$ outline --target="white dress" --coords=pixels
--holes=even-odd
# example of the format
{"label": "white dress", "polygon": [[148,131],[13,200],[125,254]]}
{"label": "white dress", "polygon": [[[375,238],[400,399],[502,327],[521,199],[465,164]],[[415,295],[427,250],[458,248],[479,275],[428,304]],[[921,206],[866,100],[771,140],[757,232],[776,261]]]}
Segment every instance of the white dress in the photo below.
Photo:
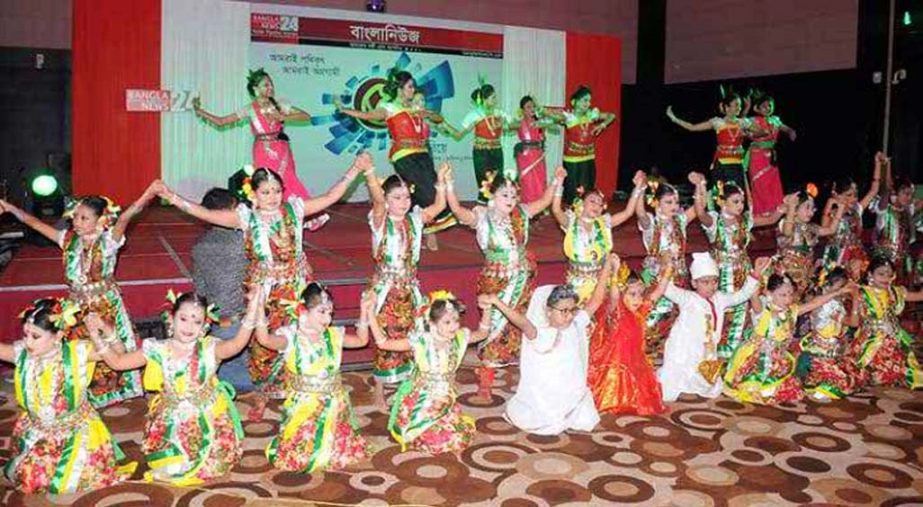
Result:
{"label": "white dress", "polygon": [[709,301],[695,292],[678,288],[671,283],[665,292],[665,296],[679,307],[679,314],[664,345],[664,358],[663,365],[658,372],[658,379],[661,383],[664,401],[675,401],[681,393],[695,394],[708,398],[715,398],[721,394],[723,386],[720,376],[713,383],[708,381],[699,373],[698,366],[706,357],[706,346],[707,336],[710,332],[716,346],[722,332],[725,310],[730,307],[746,302],[760,285],[754,277],[748,277],[742,289],[731,294],[716,292]]}
{"label": "white dress", "polygon": [[545,303],[553,287],[549,285],[537,288],[530,302],[527,317],[537,330],[536,339],[523,339],[520,362],[520,379],[516,394],[508,401],[505,416],[512,424],[525,432],[541,435],[556,435],[566,430],[591,431],[600,420],[591,392],[587,384],[588,354],[588,327],[591,317],[582,310],[577,312],[571,325],[563,330],[558,330],[549,326],[545,317]]}

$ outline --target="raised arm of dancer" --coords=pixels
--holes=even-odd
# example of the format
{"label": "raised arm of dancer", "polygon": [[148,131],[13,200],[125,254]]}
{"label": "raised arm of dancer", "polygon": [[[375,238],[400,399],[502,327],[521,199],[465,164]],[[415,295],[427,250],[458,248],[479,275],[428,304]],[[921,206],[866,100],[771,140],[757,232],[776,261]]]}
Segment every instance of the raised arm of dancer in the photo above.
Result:
{"label": "raised arm of dancer", "polygon": [[821,226],[818,230],[818,236],[824,237],[833,235],[836,231],[838,227],[840,221],[845,212],[845,206],[839,205],[834,212],[833,220],[826,226]]}
{"label": "raised arm of dancer", "polygon": [[130,370],[142,367],[147,363],[142,348],[127,353],[122,345],[114,335],[113,329],[102,321],[96,313],[90,313],[84,321],[91,341],[94,345],[94,349],[90,354],[88,359],[92,361],[102,360],[112,369],[118,371]]}
{"label": "raised arm of dancer", "polygon": [[207,111],[201,107],[201,101],[200,97],[195,97],[192,102],[195,115],[212,125],[219,128],[229,125],[235,124],[243,120],[236,112],[222,116],[215,115]]}
{"label": "raised arm of dancer", "polygon": [[130,223],[144,208],[157,193],[156,182],[152,182],[142,195],[120,215],[112,229],[111,235],[115,241],[120,241]]}
{"label": "raised arm of dancer", "polygon": [[343,197],[355,178],[361,173],[366,172],[374,167],[371,155],[363,151],[355,159],[352,164],[346,172],[328,191],[321,195],[316,197],[307,199],[304,204],[304,216],[309,216],[317,213],[327,208],[338,201]]}
{"label": "raised arm of dancer", "polygon": [[525,205],[526,210],[530,218],[544,211],[552,202],[557,192],[563,192],[563,181],[567,174],[563,167],[558,167],[555,171],[553,184],[547,187],[542,197],[532,202]]}
{"label": "raised arm of dancer", "polygon": [[371,111],[361,111],[345,107],[339,99],[335,99],[334,104],[338,112],[356,119],[368,121],[385,121],[388,117],[388,112],[382,108],[377,108]]}
{"label": "raised arm of dancer", "polygon": [[618,119],[615,114],[610,112],[600,112],[597,125],[593,128],[593,135],[599,135],[607,128]]}
{"label": "raised arm of dancer", "polygon": [[637,201],[635,212],[639,224],[643,229],[647,229],[651,224],[651,219],[649,214],[645,208],[645,199],[642,198]]}
{"label": "raised arm of dancer", "polygon": [[288,344],[288,338],[284,336],[269,333],[267,325],[263,321],[263,323],[258,324],[254,334],[256,339],[259,344],[271,350],[280,351],[285,349]]}
{"label": "raised arm of dancer", "polygon": [[14,347],[12,343],[0,343],[0,361],[11,363],[15,362],[16,359],[14,353],[15,355]]}
{"label": "raised arm of dancer", "polygon": [[537,329],[526,317],[507,305],[494,294],[490,295],[485,295],[485,302],[487,302],[500,311],[509,321],[512,324],[521,330],[527,339],[534,340],[537,335]]}
{"label": "raised arm of dancer", "polygon": [[672,262],[662,262],[662,265],[665,266],[663,271],[658,278],[658,282],[654,289],[646,298],[646,299],[652,303],[656,303],[665,294],[667,289],[672,282],[674,271],[674,266]]}
{"label": "raised arm of dancer", "polygon": [[639,170],[634,174],[633,181],[634,187],[626,206],[622,211],[610,214],[610,222],[613,228],[619,226],[635,215],[638,201],[642,199],[646,185],[646,174]]}
{"label": "raised arm of dancer", "polygon": [[797,139],[797,135],[796,131],[792,128],[784,124],[780,123],[779,130],[787,136],[793,143]]}
{"label": "raised arm of dancer", "polygon": [[552,215],[559,226],[562,229],[567,227],[567,214],[563,208],[563,186],[559,189],[555,189],[551,205],[551,211]]}
{"label": "raised arm of dancer", "polygon": [[890,158],[888,163],[882,166],[883,174],[883,183],[880,185],[878,194],[879,198],[878,205],[878,210],[885,210],[888,206],[890,193],[893,187],[892,173],[891,169]]}
{"label": "raised arm of dancer", "polygon": [[470,227],[474,227],[477,220],[477,215],[473,210],[466,208],[460,203],[455,192],[454,183],[454,178],[451,170],[446,178],[446,197],[448,206],[459,222]]}
{"label": "raised arm of dancer", "polygon": [[235,337],[229,340],[218,340],[215,346],[215,355],[219,361],[234,357],[249,343],[255,328],[260,325],[265,326],[265,297],[261,289],[260,285],[252,284],[247,294],[248,304],[244,318],[242,319],[240,328]]}
{"label": "raised arm of dancer", "polygon": [[[382,350],[395,351],[408,351],[411,349],[409,339],[406,338],[393,340],[389,340],[386,332],[381,326],[377,319],[376,315],[374,311],[367,314],[368,322],[368,327],[372,337],[375,341],[376,347]],[[373,292],[371,296],[373,303],[375,296]]]}
{"label": "raised arm of dancer", "polygon": [[0,214],[5,213],[10,213],[18,220],[25,225],[34,230],[49,240],[57,244],[59,240],[60,231],[52,226],[42,221],[30,214],[4,200],[0,199]]}
{"label": "raised arm of dancer", "polygon": [[790,237],[793,235],[794,229],[794,225],[796,218],[796,213],[798,205],[798,199],[797,198],[790,199],[785,203],[787,206],[786,213],[781,232],[783,236]]}
{"label": "raised arm of dancer", "polygon": [[847,293],[850,293],[853,289],[852,282],[838,289],[818,296],[804,303],[798,307],[798,316],[809,313],[825,304],[835,298]]}
{"label": "raised arm of dancer", "polygon": [[489,297],[483,295],[478,297],[478,306],[481,312],[481,318],[477,330],[469,331],[469,344],[480,342],[485,339],[490,335],[491,325],[491,318],[490,311],[491,305],[488,301]]}
{"label": "raised arm of dancer", "polygon": [[883,167],[890,166],[890,159],[882,152],[876,153],[872,179],[869,190],[860,201],[860,206],[862,210],[866,210],[872,201],[879,192],[881,185],[881,176]]}
{"label": "raised arm of dancer", "polygon": [[380,227],[383,222],[387,212],[385,195],[381,185],[374,172],[374,167],[364,173],[369,195],[372,205],[372,217],[375,228]]}
{"label": "raised arm of dancer", "polygon": [[607,287],[614,269],[618,269],[620,260],[616,254],[610,254],[598,276],[596,285],[592,293],[584,305],[583,310],[591,316],[595,314],[601,305],[605,302],[607,291]]}
{"label": "raised arm of dancer", "polygon": [[459,129],[453,126],[447,121],[444,121],[439,125],[440,129],[443,133],[457,141],[461,140],[467,133],[474,129],[474,123],[467,128]]}
{"label": "raised arm of dancer", "polygon": [[447,162],[443,162],[437,171],[437,182],[435,186],[436,193],[434,201],[432,204],[423,209],[423,219],[424,223],[430,223],[445,210],[447,202],[446,199],[446,181],[451,171],[451,165]]}
{"label": "raised arm of dancer", "polygon": [[695,192],[693,196],[694,202],[693,208],[702,225],[706,227],[712,227],[714,221],[712,216],[708,213],[706,208],[707,194],[707,181],[703,174],[693,171],[688,176],[689,181],[695,186]]}
{"label": "raised arm of dancer", "polygon": [[223,227],[240,229],[241,225],[238,213],[234,210],[210,210],[196,203],[190,201],[184,198],[175,192],[160,180],[154,182],[156,194],[165,199],[172,205],[178,209],[194,217],[209,223]]}
{"label": "raised arm of dancer", "polygon": [[364,292],[361,296],[360,307],[360,314],[356,326],[356,330],[355,334],[345,334],[343,344],[344,348],[361,348],[366,346],[369,341],[369,331],[370,317],[374,312],[376,304],[376,300],[374,292],[369,290]]}
{"label": "raised arm of dancer", "polygon": [[696,132],[713,130],[711,120],[707,120],[699,123],[693,124],[677,117],[672,110],[672,106],[669,106],[666,111],[667,116],[672,122],[687,130]]}
{"label": "raised arm of dancer", "polygon": [[906,292],[905,300],[912,303],[919,302],[923,302],[923,290],[911,292],[911,291]]}
{"label": "raised arm of dancer", "polygon": [[698,213],[695,204],[691,206],[687,207],[684,211],[688,223],[692,222],[698,218]]}
{"label": "raised arm of dancer", "polygon": [[305,122],[310,121],[311,115],[305,111],[297,107],[293,106],[288,106],[289,112],[282,112],[283,120],[287,122]]}

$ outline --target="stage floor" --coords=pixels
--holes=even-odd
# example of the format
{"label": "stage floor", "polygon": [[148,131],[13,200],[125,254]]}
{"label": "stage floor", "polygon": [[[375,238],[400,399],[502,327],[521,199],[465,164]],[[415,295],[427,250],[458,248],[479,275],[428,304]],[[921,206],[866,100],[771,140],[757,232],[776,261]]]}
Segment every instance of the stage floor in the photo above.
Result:
{"label": "stage floor", "polygon": [[[467,365],[458,372],[461,408],[478,421],[474,444],[462,453],[430,456],[414,452],[403,453],[386,431],[387,415],[371,407],[372,391],[367,373],[344,373],[361,429],[375,449],[371,459],[344,471],[307,475],[273,470],[263,451],[279,427],[278,405],[271,405],[263,422],[245,424],[244,457],[228,477],[196,488],[183,489],[140,482],[143,464],[129,483],[82,495],[56,498],[24,497],[0,481],[0,504],[14,506],[81,505],[208,506],[257,506],[430,505],[531,506],[564,505],[729,506],[837,505],[841,506],[920,505],[923,501],[923,393],[892,389],[879,389],[833,403],[801,403],[775,408],[740,404],[724,397],[712,401],[691,397],[669,405],[670,413],[659,417],[605,416],[592,434],[566,433],[556,437],[530,436],[510,426],[501,415],[519,377],[514,367],[497,376],[500,388],[487,406],[471,399],[477,385],[474,373]],[[103,410],[102,416],[129,457],[143,462],[139,446],[146,409],[143,399]],[[0,465],[8,459],[15,410],[11,385],[5,384],[0,392]],[[244,415],[249,407],[246,398],[236,404]]]}
{"label": "stage floor", "polygon": [[[185,290],[191,287],[191,249],[207,226],[171,208],[151,207],[135,220],[127,232],[127,241],[120,254],[116,275],[132,318],[137,322],[154,318],[162,311],[164,296],[169,288]],[[331,287],[337,307],[336,318],[349,319],[357,317],[358,297],[373,270],[367,216],[369,209],[368,204],[340,204],[330,208],[331,220],[321,231],[305,234],[305,247],[316,276]],[[24,243],[0,275],[0,340],[10,340],[18,336],[19,326],[16,316],[26,304],[40,297],[66,294],[60,251],[53,246],[40,246]],[[439,234],[440,249],[436,252],[424,251],[419,269],[419,277],[424,291],[448,289],[473,306],[475,295],[475,279],[484,261],[472,230],[461,225]],[[560,283],[563,279],[565,264],[562,249],[563,234],[548,214],[533,221],[529,248],[538,261],[538,284]],[[616,229],[614,250],[636,269],[646,255],[636,223],[633,219]],[[757,235],[750,254],[757,255],[775,250],[774,237],[771,228]],[[701,227],[694,225],[689,228],[688,252],[702,251],[707,248]],[[477,312],[469,312],[467,317],[474,326]],[[354,353],[345,358],[352,362]]]}

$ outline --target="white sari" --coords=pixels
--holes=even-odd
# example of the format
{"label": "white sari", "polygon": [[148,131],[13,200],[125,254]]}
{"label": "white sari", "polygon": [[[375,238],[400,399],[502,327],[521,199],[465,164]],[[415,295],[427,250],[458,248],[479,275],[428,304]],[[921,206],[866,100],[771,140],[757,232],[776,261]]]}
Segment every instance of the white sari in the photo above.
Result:
{"label": "white sari", "polygon": [[554,286],[541,286],[535,291],[529,305],[527,318],[536,327],[537,335],[533,340],[523,338],[520,362],[520,379],[516,394],[508,401],[505,415],[508,421],[525,432],[542,435],[556,435],[566,430],[591,431],[600,420],[591,392],[587,384],[588,352],[588,327],[591,317],[583,310],[578,311],[569,327],[559,330],[551,327],[547,322],[545,314],[546,302]]}

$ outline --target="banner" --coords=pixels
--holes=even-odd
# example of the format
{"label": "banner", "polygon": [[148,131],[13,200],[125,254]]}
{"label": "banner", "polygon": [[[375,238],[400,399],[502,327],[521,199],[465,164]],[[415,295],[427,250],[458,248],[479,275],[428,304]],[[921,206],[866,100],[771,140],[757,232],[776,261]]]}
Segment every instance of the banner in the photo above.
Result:
{"label": "banner", "polygon": [[[334,184],[359,150],[369,151],[375,159],[380,176],[393,172],[387,157],[390,141],[384,122],[358,121],[336,112],[334,105],[336,98],[348,107],[361,110],[374,110],[382,99],[382,91],[389,69],[396,67],[414,75],[417,88],[423,91],[427,108],[440,113],[456,128],[460,128],[462,119],[474,107],[469,97],[482,79],[500,90],[502,70],[503,38],[501,34],[387,23],[326,19],[273,14],[251,13],[250,68],[265,68],[272,78],[277,99],[304,110],[312,116],[310,123],[286,125],[300,178],[312,193],[321,193]],[[436,165],[445,160],[454,165],[460,198],[474,199],[476,191],[471,155],[472,134],[458,142],[432,130],[430,146]],[[366,200],[367,195],[363,184],[349,200]]]}

